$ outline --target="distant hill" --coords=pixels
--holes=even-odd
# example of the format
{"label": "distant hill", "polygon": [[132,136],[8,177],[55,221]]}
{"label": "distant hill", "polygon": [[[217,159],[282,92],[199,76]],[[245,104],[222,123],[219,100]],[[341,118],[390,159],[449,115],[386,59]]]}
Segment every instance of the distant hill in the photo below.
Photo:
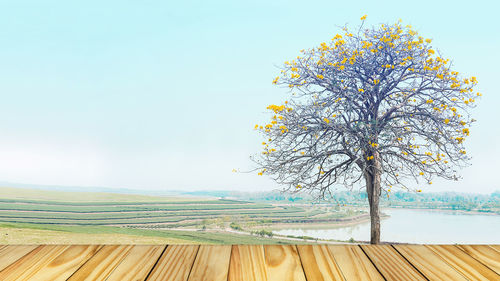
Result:
{"label": "distant hill", "polygon": [[[183,197],[225,198],[246,201],[276,203],[304,203],[308,204],[315,203],[328,203],[336,205],[348,205],[367,206],[366,192],[362,191],[351,191],[347,190],[334,192],[328,197],[323,200],[317,200],[315,196],[307,193],[285,193],[277,191],[243,192],[239,191],[223,190],[186,191],[178,190],[156,190],[98,187],[68,186],[27,184],[4,182],[0,182],[0,187],[19,188],[30,189],[32,192],[45,190],[57,192],[52,194],[54,196],[63,192],[70,198],[76,196],[65,193],[77,192],[84,197],[88,197],[88,193],[104,193],[109,195],[100,195],[100,197],[116,197],[120,194],[125,195],[135,195],[137,199],[142,196]],[[382,206],[429,208],[492,212],[500,213],[500,191],[496,191],[490,194],[482,194],[451,192],[433,192],[419,193],[411,192],[397,191],[389,194],[383,194],[381,201]],[[10,190],[9,192],[17,193],[14,191]]]}

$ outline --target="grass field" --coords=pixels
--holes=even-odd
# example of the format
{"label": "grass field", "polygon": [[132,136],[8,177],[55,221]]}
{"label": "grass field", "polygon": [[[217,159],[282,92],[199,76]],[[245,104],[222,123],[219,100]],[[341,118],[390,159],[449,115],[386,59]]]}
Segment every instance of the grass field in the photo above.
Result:
{"label": "grass field", "polygon": [[[93,192],[66,192],[49,190],[31,189],[5,187],[1,186],[0,189],[0,198],[5,199],[34,199],[42,201],[44,200],[66,202],[97,202],[108,201],[131,202],[158,201],[185,201],[189,199],[180,197],[161,197],[155,196],[123,194],[115,193]],[[192,198],[192,200],[196,200],[196,198]]]}
{"label": "grass field", "polygon": [[182,239],[147,236],[120,234],[98,233],[100,234],[79,233],[75,233],[67,231],[60,231],[37,229],[23,228],[12,225],[10,226],[4,226],[0,227],[0,244],[90,244],[88,243],[97,244],[101,243],[108,244],[185,244],[194,244],[198,241],[184,240]]}
{"label": "grass field", "polygon": [[[271,224],[316,223],[333,222],[343,218],[347,215],[324,208],[297,207],[212,198],[166,197],[101,193],[67,192],[0,188],[0,227],[3,233],[0,243],[42,243],[51,243],[51,241],[86,241],[95,235],[103,243],[123,243],[121,241],[137,241],[137,243],[211,243],[219,244],[284,243],[288,241],[269,237],[264,238],[254,235],[245,234],[251,231],[264,229]],[[231,228],[238,231],[234,233],[229,232]]]}
{"label": "grass field", "polygon": [[[248,235],[237,235],[226,233],[195,231],[163,230],[153,230],[122,228],[101,226],[97,227],[89,226],[73,226],[47,225],[16,223],[0,223],[0,243],[5,244],[38,244],[42,243],[49,244],[71,243],[72,244],[95,244],[104,243],[108,244],[125,243],[148,244],[163,244],[167,243],[188,244],[283,244],[291,244],[295,242],[288,240],[271,238],[259,237]],[[15,234],[19,236],[6,238]]]}

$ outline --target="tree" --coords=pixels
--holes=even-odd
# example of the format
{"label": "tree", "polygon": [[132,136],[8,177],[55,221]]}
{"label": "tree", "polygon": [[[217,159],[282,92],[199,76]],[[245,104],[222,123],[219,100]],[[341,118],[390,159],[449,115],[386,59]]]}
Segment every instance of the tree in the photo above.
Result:
{"label": "tree", "polygon": [[389,194],[394,187],[420,192],[411,182],[432,184],[433,178],[458,179],[456,168],[467,166],[469,160],[464,145],[472,121],[467,110],[474,107],[475,98],[481,95],[473,90],[477,83],[476,77],[463,77],[451,69],[452,63],[431,46],[431,39],[425,39],[409,26],[402,26],[401,21],[394,24],[363,29],[366,15],[354,34],[344,27],[344,35],[337,34],[329,43],[321,43],[319,47],[300,51],[302,55],[291,61],[285,62],[281,70],[281,75],[273,80],[273,84],[285,86],[291,93],[289,100],[281,104],[267,107],[273,114],[270,124],[254,126],[265,136],[262,155],[252,158],[258,165],[258,175],[270,175],[277,182],[284,185],[284,190],[296,192],[303,190],[316,193],[323,198],[339,185],[352,189],[360,184],[365,187],[370,208],[371,224],[371,244],[380,243],[380,226],[379,199],[383,191]]}

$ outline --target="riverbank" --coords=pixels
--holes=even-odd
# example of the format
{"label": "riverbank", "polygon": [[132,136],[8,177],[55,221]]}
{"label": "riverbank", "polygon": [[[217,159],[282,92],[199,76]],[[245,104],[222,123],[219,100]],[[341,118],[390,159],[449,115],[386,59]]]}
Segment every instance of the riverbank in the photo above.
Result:
{"label": "riverbank", "polygon": [[500,214],[492,212],[484,212],[473,210],[470,211],[466,210],[441,209],[439,208],[420,208],[414,207],[410,208],[404,207],[395,206],[391,206],[389,207],[381,207],[381,210],[389,210],[393,209],[400,210],[410,210],[419,211],[438,212],[449,213],[453,214],[466,215],[485,215],[500,216]]}
{"label": "riverbank", "polygon": [[[480,214],[467,214],[454,212],[436,210],[429,212],[424,209],[384,208],[382,211],[390,216],[385,219],[381,220],[381,241],[391,241],[391,243],[432,244],[496,244],[500,243],[500,239],[497,234],[500,233],[500,216],[496,216]],[[362,223],[353,225],[340,227],[320,228],[312,228],[305,226],[301,228],[292,227],[287,229],[276,230],[275,234],[290,236],[303,236],[321,239],[350,240],[351,238],[355,241],[369,241],[370,237],[370,223]]]}
{"label": "riverbank", "polygon": [[[350,217],[333,220],[325,222],[317,223],[280,223],[265,225],[258,228],[267,228],[271,230],[277,230],[295,228],[321,229],[339,228],[361,224],[370,222],[370,217],[368,213],[361,215]],[[381,213],[381,219],[385,219],[389,217],[389,215]]]}

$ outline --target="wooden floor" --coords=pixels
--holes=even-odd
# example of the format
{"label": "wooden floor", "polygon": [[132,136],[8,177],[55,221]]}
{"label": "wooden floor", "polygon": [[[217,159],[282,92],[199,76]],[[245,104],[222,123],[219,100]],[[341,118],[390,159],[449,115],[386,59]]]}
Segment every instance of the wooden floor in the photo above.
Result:
{"label": "wooden floor", "polygon": [[500,280],[500,245],[312,245],[285,246],[279,245],[235,245],[231,246],[185,245],[152,246],[132,245],[44,245],[37,246],[22,245],[0,246],[0,280],[171,280],[181,281],[202,280],[216,281],[221,280],[276,280],[280,281],[295,280],[367,280]]}

